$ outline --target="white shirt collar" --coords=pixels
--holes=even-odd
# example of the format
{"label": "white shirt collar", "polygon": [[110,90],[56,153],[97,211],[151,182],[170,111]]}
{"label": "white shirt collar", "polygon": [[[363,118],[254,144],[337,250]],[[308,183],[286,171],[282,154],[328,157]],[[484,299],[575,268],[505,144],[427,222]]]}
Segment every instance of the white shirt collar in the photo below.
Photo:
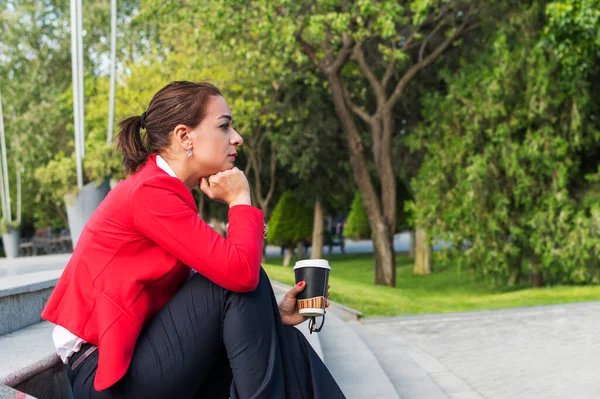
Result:
{"label": "white shirt collar", "polygon": [[156,162],[157,166],[163,170],[168,174],[173,177],[177,177],[172,169],[168,164],[161,156],[157,154],[156,158]]}

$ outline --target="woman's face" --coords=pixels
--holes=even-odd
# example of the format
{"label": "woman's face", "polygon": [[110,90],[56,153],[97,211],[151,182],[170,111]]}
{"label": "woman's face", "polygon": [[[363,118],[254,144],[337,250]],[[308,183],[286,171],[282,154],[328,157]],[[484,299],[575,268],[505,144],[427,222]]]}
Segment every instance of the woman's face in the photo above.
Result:
{"label": "woman's face", "polygon": [[201,171],[201,176],[206,177],[217,173],[221,171],[233,169],[237,154],[236,147],[243,144],[243,139],[232,126],[232,119],[229,106],[225,99],[221,96],[211,96],[206,107],[206,115],[203,120],[190,134],[193,146],[191,160],[198,171]]}

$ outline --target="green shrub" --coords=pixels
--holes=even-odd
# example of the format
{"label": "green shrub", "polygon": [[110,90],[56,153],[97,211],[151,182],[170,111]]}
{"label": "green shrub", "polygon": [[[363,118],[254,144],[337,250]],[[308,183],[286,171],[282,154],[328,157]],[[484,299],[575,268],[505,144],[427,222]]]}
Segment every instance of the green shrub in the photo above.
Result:
{"label": "green shrub", "polygon": [[16,221],[12,222],[10,222],[6,219],[4,218],[0,218],[0,235],[2,235],[14,230],[18,229],[20,227],[20,223]]}
{"label": "green shrub", "polygon": [[269,219],[267,237],[270,244],[282,246],[290,246],[302,240],[310,239],[312,234],[313,222],[313,209],[297,199],[293,192],[287,191],[282,195],[274,209]]}
{"label": "green shrub", "polygon": [[363,203],[362,196],[359,191],[356,191],[351,207],[351,208],[344,231],[344,236],[356,240],[370,238],[371,232],[367,215]]}

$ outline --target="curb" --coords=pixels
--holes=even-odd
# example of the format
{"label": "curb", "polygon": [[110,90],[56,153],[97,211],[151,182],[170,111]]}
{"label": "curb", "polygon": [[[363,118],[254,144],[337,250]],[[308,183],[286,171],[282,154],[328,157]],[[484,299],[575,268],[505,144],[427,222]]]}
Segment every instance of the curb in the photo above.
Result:
{"label": "curb", "polygon": [[546,313],[550,312],[559,314],[568,312],[569,308],[575,306],[587,306],[596,308],[600,306],[600,301],[587,301],[583,302],[577,302],[561,304],[541,305],[520,307],[506,308],[487,310],[479,310],[460,312],[436,313],[399,316],[381,317],[369,317],[360,319],[362,324],[374,324],[400,322],[415,322],[433,320],[454,320],[478,318],[487,316],[498,317],[510,316],[517,314],[533,314]]}

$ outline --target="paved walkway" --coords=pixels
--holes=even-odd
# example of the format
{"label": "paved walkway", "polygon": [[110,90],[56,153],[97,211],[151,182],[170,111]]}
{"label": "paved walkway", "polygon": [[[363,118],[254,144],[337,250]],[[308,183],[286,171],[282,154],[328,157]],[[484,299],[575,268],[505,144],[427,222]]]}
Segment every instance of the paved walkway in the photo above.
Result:
{"label": "paved walkway", "polygon": [[578,399],[600,398],[600,302],[588,303],[444,315],[419,316],[367,321],[357,327],[357,331],[374,352],[403,399],[467,398]]}

